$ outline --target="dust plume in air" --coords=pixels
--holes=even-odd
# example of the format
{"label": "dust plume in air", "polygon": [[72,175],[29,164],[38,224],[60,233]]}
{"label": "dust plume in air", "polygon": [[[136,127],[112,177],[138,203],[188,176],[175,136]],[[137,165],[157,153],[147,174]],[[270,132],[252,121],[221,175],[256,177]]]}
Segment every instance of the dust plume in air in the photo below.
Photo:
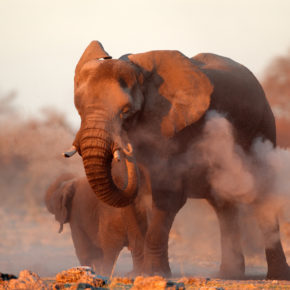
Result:
{"label": "dust plume in air", "polygon": [[[212,110],[208,114],[202,137],[187,154],[187,160],[194,154],[198,154],[200,163],[208,168],[207,173],[207,179],[210,184],[215,199],[219,202],[227,201],[238,204],[240,211],[240,218],[243,246],[248,266],[255,266],[256,270],[260,268],[265,271],[265,258],[263,254],[265,245],[262,238],[261,228],[275,226],[275,216],[279,216],[281,223],[282,236],[284,243],[284,247],[289,257],[289,227],[290,217],[289,213],[290,205],[290,150],[279,147],[274,148],[270,141],[259,138],[254,140],[249,152],[245,152],[235,141],[232,126],[225,116]],[[195,270],[202,273],[210,271],[217,271],[220,258],[219,230],[216,216],[210,206],[204,201],[196,201],[192,200],[181,210],[173,226],[171,234],[172,256],[177,264],[183,265],[188,270],[191,261],[191,265],[200,265]],[[272,235],[268,242],[268,246],[277,241],[278,236]],[[177,249],[178,244],[184,246]],[[179,271],[187,271],[180,268]]]}
{"label": "dust plume in air", "polygon": [[21,269],[31,269],[42,275],[50,275],[68,266],[73,266],[77,264],[68,227],[62,236],[57,233],[58,226],[53,217],[44,206],[44,197],[45,191],[49,184],[53,182],[58,175],[66,171],[83,175],[81,158],[77,157],[67,160],[62,157],[61,153],[70,146],[74,138],[74,132],[60,112],[50,109],[43,110],[40,117],[34,117],[24,118],[13,105],[13,95],[0,99],[0,190],[1,206],[0,210],[1,222],[1,232],[0,251],[1,257],[0,272],[17,274]]}

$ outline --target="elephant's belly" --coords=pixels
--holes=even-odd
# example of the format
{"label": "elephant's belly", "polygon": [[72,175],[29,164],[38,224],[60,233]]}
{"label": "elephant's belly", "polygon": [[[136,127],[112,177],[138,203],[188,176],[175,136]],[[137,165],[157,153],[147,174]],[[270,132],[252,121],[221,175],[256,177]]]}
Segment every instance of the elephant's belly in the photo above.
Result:
{"label": "elephant's belly", "polygon": [[186,194],[187,197],[192,198],[206,198],[209,196],[210,192],[210,186],[207,180],[207,174],[206,169],[190,169],[184,179],[184,190]]}

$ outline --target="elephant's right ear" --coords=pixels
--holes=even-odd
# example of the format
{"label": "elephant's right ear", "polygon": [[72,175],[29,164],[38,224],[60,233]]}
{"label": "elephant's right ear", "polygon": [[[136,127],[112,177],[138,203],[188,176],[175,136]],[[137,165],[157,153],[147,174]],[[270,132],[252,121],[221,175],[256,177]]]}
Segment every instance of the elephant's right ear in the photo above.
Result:
{"label": "elephant's right ear", "polygon": [[[176,133],[200,119],[205,113],[209,107],[211,98],[210,97],[213,90],[213,86],[207,76],[188,58],[178,51],[163,50],[165,51],[153,51],[145,53],[135,54],[128,55],[129,60],[139,67],[140,67],[148,81],[158,87],[158,92],[160,96],[170,103],[170,107],[168,112],[164,112],[163,118],[160,125],[160,129],[163,135],[167,137],[172,137]],[[157,97],[147,95],[145,98]]]}
{"label": "elephant's right ear", "polygon": [[83,65],[89,61],[95,59],[110,59],[112,58],[104,49],[102,45],[99,41],[92,41],[88,46],[82,55],[77,65],[75,71],[75,75],[77,79],[78,74],[80,71]]}

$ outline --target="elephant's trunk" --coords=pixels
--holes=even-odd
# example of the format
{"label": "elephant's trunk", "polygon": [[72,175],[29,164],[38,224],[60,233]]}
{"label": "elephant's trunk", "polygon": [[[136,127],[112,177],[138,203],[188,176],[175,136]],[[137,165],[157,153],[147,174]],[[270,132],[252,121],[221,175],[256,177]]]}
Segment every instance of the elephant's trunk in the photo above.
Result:
{"label": "elephant's trunk", "polygon": [[113,181],[111,173],[111,164],[113,156],[113,142],[108,131],[101,129],[97,129],[90,127],[92,128],[83,128],[80,140],[80,149],[86,174],[89,182],[93,190],[97,196],[99,198],[106,203],[115,207],[123,207],[132,203],[137,194],[138,186],[138,179],[137,168],[133,157],[126,155],[126,162],[128,181],[127,186],[122,190],[116,187]]}

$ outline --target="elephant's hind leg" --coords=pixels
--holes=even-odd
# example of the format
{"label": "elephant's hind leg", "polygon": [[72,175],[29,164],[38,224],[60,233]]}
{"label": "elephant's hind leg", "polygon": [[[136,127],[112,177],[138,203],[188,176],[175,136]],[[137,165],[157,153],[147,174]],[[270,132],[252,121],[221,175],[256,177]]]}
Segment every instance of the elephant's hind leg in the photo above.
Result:
{"label": "elephant's hind leg", "polygon": [[223,278],[234,279],[243,278],[245,273],[245,263],[241,243],[240,233],[239,218],[238,209],[236,205],[232,203],[227,202],[223,202],[219,203],[214,200],[208,200],[213,207],[217,215],[218,220],[220,228],[221,238],[221,262],[219,276]]}
{"label": "elephant's hind leg", "polygon": [[270,209],[265,209],[262,205],[257,205],[255,209],[256,214],[260,228],[261,228],[264,237],[265,247],[265,251],[268,268],[267,279],[284,280],[290,280],[290,270],[288,265],[286,259],[282,246],[280,238],[279,222],[278,218],[274,212]]}

